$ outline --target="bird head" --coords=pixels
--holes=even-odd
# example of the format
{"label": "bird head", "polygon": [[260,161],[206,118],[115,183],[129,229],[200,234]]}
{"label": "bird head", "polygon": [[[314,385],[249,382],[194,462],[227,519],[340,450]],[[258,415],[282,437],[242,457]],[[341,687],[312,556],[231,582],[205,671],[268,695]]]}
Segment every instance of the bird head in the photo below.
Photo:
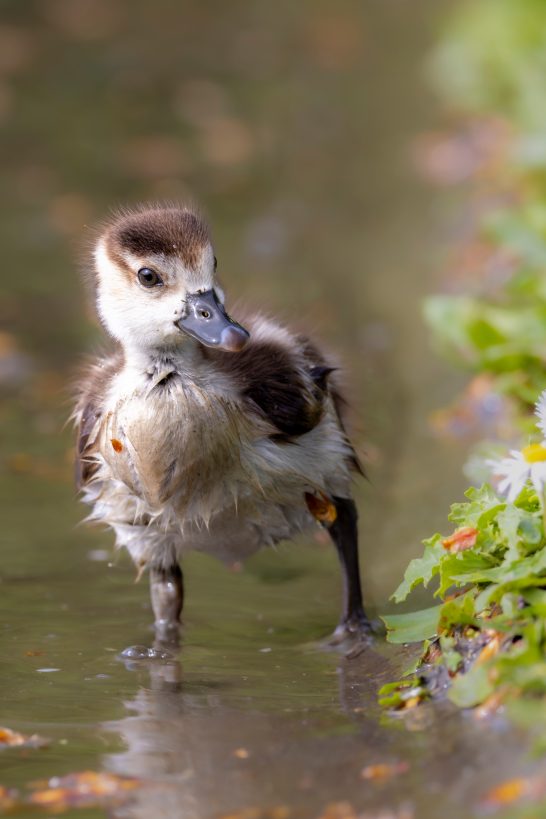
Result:
{"label": "bird head", "polygon": [[120,215],[107,225],[97,242],[94,253],[98,312],[108,332],[125,346],[142,350],[164,350],[182,345],[191,338],[204,345],[232,352],[241,351],[249,337],[248,332],[228,315],[224,307],[224,296],[216,278],[216,260],[207,227],[202,218],[189,208],[151,207]]}

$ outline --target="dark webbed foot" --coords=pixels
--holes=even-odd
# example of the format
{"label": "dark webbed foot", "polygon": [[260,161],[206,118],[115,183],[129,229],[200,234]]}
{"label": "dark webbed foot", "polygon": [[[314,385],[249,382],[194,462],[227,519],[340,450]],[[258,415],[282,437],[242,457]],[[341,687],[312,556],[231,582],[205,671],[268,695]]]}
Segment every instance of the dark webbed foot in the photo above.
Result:
{"label": "dark webbed foot", "polygon": [[360,612],[356,612],[346,619],[342,619],[331,636],[328,641],[328,645],[344,650],[347,657],[350,658],[356,657],[371,645],[374,639],[375,631],[373,624],[366,616],[362,608]]}
{"label": "dark webbed foot", "polygon": [[353,500],[349,498],[339,498],[333,497],[333,501],[336,509],[336,519],[328,525],[328,530],[337,549],[342,569],[344,584],[342,617],[330,640],[330,645],[347,645],[349,656],[356,656],[371,643],[373,636],[372,624],[367,617],[363,607],[359,568],[358,552],[357,511]]}
{"label": "dark webbed foot", "polygon": [[150,568],[150,586],[152,607],[154,612],[155,622],[156,639],[162,643],[173,644],[178,644],[179,639],[180,621],[184,598],[184,588],[182,571],[177,563],[167,569],[154,567]]}
{"label": "dark webbed foot", "polygon": [[366,616],[363,610],[356,612],[348,618],[342,619],[331,636],[330,641],[330,645],[337,645],[346,641],[363,639],[370,642],[374,634],[374,629],[372,623]]}

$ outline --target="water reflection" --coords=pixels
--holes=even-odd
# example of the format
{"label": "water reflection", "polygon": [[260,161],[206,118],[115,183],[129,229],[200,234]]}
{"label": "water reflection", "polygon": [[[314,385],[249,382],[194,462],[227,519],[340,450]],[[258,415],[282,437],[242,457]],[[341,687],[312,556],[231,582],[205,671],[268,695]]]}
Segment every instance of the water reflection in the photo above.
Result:
{"label": "water reflection", "polygon": [[[108,730],[118,732],[127,750],[104,757],[104,766],[111,772],[142,778],[155,784],[140,792],[134,802],[119,815],[135,817],[168,816],[203,817],[251,807],[266,810],[284,804],[292,811],[305,808],[304,816],[312,815],[333,798],[346,799],[358,778],[365,751],[381,756],[389,742],[377,719],[377,711],[371,704],[378,675],[393,673],[393,666],[373,649],[364,662],[340,660],[330,669],[339,683],[338,697],[331,701],[326,713],[322,713],[307,690],[303,691],[305,706],[286,694],[281,700],[263,701],[266,690],[242,703],[237,700],[227,681],[214,684],[211,680],[192,687],[184,682],[183,662],[176,660],[162,662],[128,661],[127,667],[136,673],[149,675],[148,684],[139,687],[134,697],[124,703],[129,716],[105,725]],[[398,797],[395,791],[393,805]]]}
{"label": "water reflection", "polygon": [[[299,691],[286,684],[298,675],[296,669],[300,650],[287,651],[278,661],[285,669],[276,679],[277,687],[257,676],[243,698],[236,676],[207,677],[200,668],[198,675],[184,671],[184,660],[130,663],[128,668],[140,681],[133,695],[123,703],[128,715],[103,726],[121,737],[125,750],[103,756],[103,765],[109,772],[141,778],[150,785],[140,790],[131,802],[112,814],[118,817],[212,817],[241,812],[240,817],[322,817],[329,803],[351,803],[351,812],[435,819],[439,799],[446,819],[461,819],[461,805],[466,805],[464,816],[475,816],[480,798],[492,784],[533,768],[521,753],[523,740],[502,720],[488,724],[488,730],[472,718],[463,723],[460,714],[447,705],[423,707],[401,720],[383,718],[374,702],[377,684],[395,676],[409,659],[379,644],[365,656],[352,661],[334,657],[325,674],[315,669],[315,679],[299,679]],[[402,773],[385,782],[364,780],[362,772],[366,766],[388,763],[397,766]],[[242,655],[238,661],[252,678],[254,671]]]}

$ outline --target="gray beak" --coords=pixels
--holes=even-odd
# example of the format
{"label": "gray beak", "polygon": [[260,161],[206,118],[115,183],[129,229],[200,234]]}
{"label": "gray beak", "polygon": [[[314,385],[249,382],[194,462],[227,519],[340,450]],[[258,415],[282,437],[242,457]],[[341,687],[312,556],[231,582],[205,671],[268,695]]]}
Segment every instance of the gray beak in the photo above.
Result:
{"label": "gray beak", "polygon": [[186,314],[176,322],[179,329],[196,339],[204,345],[217,348],[225,351],[238,352],[244,347],[250,336],[244,328],[229,317],[213,290],[209,290],[201,293],[189,294],[186,298]]}

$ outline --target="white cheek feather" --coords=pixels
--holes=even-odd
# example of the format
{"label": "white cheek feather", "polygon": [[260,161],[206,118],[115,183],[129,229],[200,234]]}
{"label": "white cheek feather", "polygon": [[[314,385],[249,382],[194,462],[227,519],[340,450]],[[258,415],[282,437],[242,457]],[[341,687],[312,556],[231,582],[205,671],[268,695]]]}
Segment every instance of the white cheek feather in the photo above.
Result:
{"label": "white cheek feather", "polygon": [[[138,348],[144,351],[158,348],[182,341],[182,334],[174,323],[182,312],[186,290],[182,286],[175,287],[177,279],[174,264],[168,279],[174,283],[169,285],[169,292],[159,294],[148,293],[137,285],[131,287],[127,280],[108,255],[103,241],[97,246],[95,257],[98,279],[97,306],[102,323],[113,337],[121,342],[126,349]],[[135,267],[135,280],[139,268],[146,264],[141,260],[131,256],[131,267]]]}

